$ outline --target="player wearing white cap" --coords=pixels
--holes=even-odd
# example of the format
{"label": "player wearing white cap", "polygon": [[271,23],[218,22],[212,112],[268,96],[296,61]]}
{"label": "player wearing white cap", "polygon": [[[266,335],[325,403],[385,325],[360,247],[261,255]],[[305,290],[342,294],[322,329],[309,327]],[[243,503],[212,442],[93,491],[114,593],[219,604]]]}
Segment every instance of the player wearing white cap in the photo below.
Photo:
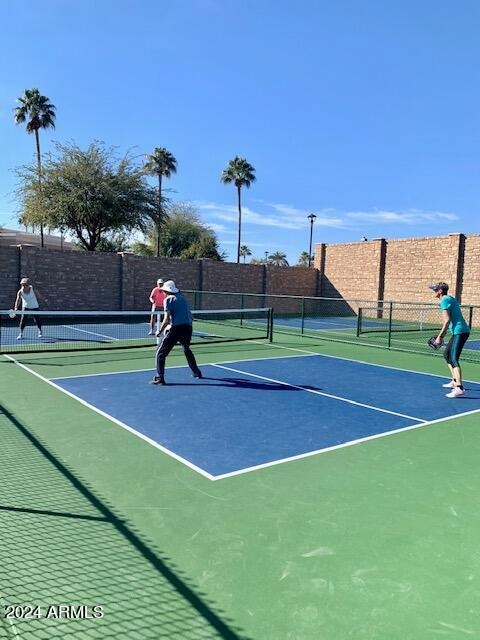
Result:
{"label": "player wearing white cap", "polygon": [[165,360],[172,349],[178,342],[182,345],[188,364],[195,378],[202,378],[202,374],[198,366],[194,355],[190,348],[192,333],[192,318],[187,301],[176,286],[173,280],[165,281],[161,288],[167,295],[164,301],[164,317],[156,336],[162,337],[156,352],[156,375],[149,383],[157,385],[165,385]]}

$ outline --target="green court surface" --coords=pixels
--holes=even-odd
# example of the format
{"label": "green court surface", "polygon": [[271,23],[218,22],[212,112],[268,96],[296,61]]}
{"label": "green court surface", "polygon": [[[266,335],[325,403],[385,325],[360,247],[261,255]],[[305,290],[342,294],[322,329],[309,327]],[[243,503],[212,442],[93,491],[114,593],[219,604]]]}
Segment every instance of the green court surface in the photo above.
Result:
{"label": "green court surface", "polygon": [[[477,542],[480,529],[480,413],[475,413],[212,482],[46,382],[50,378],[153,368],[153,349],[104,352],[25,354],[1,358],[0,469],[0,593],[2,605],[36,605],[39,619],[22,619],[22,611],[0,623],[0,639],[39,640],[153,639],[188,640],[217,638],[261,640],[410,640],[479,638],[480,553]],[[310,353],[319,353],[415,371],[446,375],[446,366],[439,356],[411,354],[278,334],[272,342],[201,345],[194,349],[200,364]],[[47,617],[59,604],[89,606],[80,619]],[[466,362],[464,368],[465,379],[480,382],[480,365]],[[167,365],[184,365],[183,354],[175,349]],[[103,618],[89,618],[94,606],[103,606]],[[245,405],[245,421],[255,420],[250,407]]]}

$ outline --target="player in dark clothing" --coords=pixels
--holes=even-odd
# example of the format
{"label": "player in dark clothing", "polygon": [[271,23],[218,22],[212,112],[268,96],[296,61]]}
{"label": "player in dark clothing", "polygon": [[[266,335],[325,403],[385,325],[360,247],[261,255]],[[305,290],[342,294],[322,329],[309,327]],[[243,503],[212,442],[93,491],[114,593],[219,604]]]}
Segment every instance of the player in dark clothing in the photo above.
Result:
{"label": "player in dark clothing", "polygon": [[149,384],[165,385],[165,363],[168,355],[177,342],[182,345],[188,364],[195,378],[202,378],[202,374],[196,362],[195,357],[190,348],[192,333],[192,316],[187,302],[176,286],[174,281],[170,280],[163,283],[162,290],[166,292],[167,296],[164,301],[164,318],[156,336],[162,338],[156,352],[156,375]]}

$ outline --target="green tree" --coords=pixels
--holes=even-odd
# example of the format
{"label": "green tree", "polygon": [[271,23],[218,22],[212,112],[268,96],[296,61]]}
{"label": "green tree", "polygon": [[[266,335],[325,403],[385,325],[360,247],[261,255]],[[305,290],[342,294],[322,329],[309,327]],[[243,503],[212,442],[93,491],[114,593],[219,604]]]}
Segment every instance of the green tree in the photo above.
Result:
{"label": "green tree", "polygon": [[273,265],[282,267],[286,267],[290,265],[289,264],[286,258],[286,254],[282,252],[276,251],[278,252],[271,253],[268,257],[268,262]]}
{"label": "green tree", "polygon": [[19,220],[20,224],[29,224],[40,216],[48,227],[69,233],[78,240],[81,247],[89,251],[94,251],[101,247],[101,241],[117,233],[129,233],[135,230],[146,230],[149,220],[155,217],[156,203],[156,191],[148,185],[142,168],[136,167],[128,156],[119,160],[115,158],[113,149],[105,147],[102,143],[94,142],[84,151],[74,144],[55,144],[55,152],[47,154],[42,171],[42,186],[35,180],[33,167],[24,167],[16,172],[21,181],[18,193],[22,208]]}
{"label": "green tree", "polygon": [[253,254],[247,245],[242,245],[240,248],[240,256],[243,257],[243,261],[245,265],[246,258],[247,256],[251,256]]}
{"label": "green tree", "polygon": [[253,166],[247,162],[247,160],[238,156],[229,162],[227,168],[222,172],[220,180],[224,184],[228,184],[233,183],[237,189],[238,223],[237,254],[237,263],[241,262],[240,261],[241,229],[242,212],[241,207],[241,188],[244,186],[249,188],[252,183],[256,181],[255,170]]}
{"label": "green tree", "polygon": [[309,263],[309,253],[306,251],[302,251],[298,259],[298,266],[303,266],[308,267]]}
{"label": "green tree", "polygon": [[181,257],[187,259],[193,259],[208,258],[213,260],[222,261],[225,259],[224,254],[219,251],[218,241],[215,235],[213,234],[206,233],[196,240],[186,249],[182,252]]}
{"label": "green tree", "polygon": [[[19,106],[15,107],[14,116],[15,124],[26,123],[26,132],[35,134],[37,168],[37,177],[40,188],[42,183],[42,170],[39,129],[55,128],[56,108],[49,100],[46,96],[41,95],[37,88],[32,89],[26,89],[22,97],[18,98]],[[41,246],[44,247],[44,221],[40,218],[39,222],[40,226]]]}
{"label": "green tree", "polygon": [[162,181],[163,177],[168,178],[177,171],[177,162],[174,156],[165,148],[156,147],[153,153],[147,157],[144,167],[145,174],[158,177],[158,200],[156,216],[156,231],[157,235],[156,256],[160,256],[160,239],[162,223],[164,223],[162,189]]}
{"label": "green tree", "polygon": [[130,250],[130,245],[129,234],[125,232],[112,232],[103,236],[97,246],[95,250],[99,252],[116,253],[124,252]]}
{"label": "green tree", "polygon": [[[219,251],[216,233],[202,222],[196,209],[190,203],[178,202],[173,202],[165,205],[166,218],[162,226],[162,231],[160,241],[160,255],[168,257],[192,258],[210,258],[216,260],[225,260],[225,255]],[[132,245],[132,250],[139,255],[155,255],[157,240],[155,224],[148,229],[146,236],[146,242],[137,242]]]}

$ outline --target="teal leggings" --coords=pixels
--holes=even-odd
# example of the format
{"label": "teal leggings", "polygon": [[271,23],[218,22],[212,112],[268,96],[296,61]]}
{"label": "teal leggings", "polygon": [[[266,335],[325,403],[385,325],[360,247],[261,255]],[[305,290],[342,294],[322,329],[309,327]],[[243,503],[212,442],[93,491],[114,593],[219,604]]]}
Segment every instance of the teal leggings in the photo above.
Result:
{"label": "teal leggings", "polygon": [[459,366],[459,359],[463,348],[470,334],[468,333],[453,334],[448,343],[444,353],[444,357],[448,364],[455,368]]}

